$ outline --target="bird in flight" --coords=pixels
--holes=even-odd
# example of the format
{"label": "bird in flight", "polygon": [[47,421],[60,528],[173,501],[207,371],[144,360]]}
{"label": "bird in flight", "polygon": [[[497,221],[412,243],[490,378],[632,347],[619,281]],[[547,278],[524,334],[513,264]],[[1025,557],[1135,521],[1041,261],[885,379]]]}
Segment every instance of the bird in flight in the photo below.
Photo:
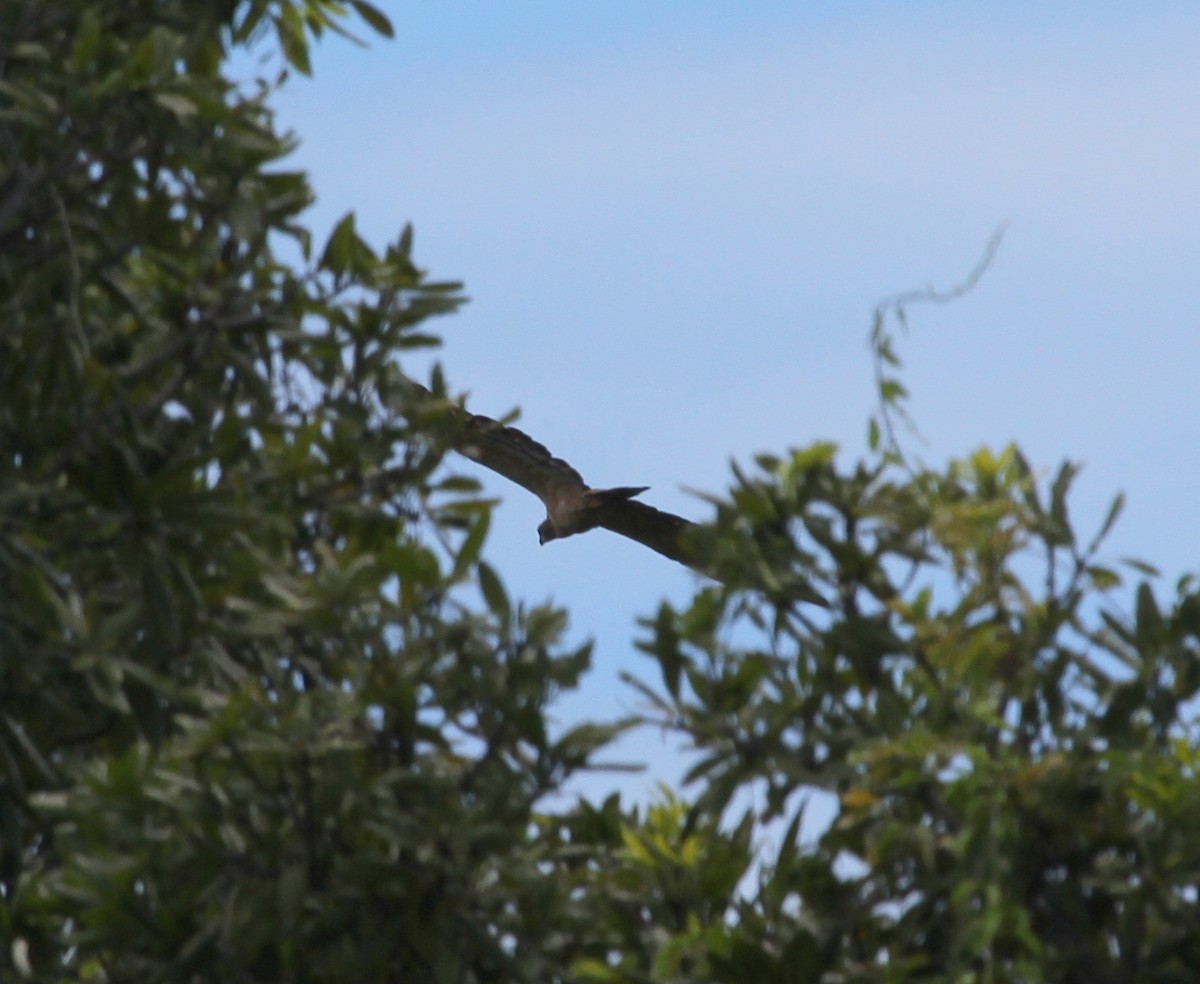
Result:
{"label": "bird in flight", "polygon": [[[537,527],[541,544],[598,528],[611,530],[713,579],[727,582],[722,572],[698,554],[697,525],[684,518],[655,508],[635,499],[649,487],[627,486],[602,489],[590,488],[576,469],[519,429],[482,415],[474,414],[443,398],[438,412],[443,413],[437,426],[446,444],[472,460],[518,484],[539,497],[546,507],[546,519]],[[783,602],[803,601],[827,608],[827,603],[800,573],[790,578],[781,572],[782,581],[771,589]],[[432,392],[408,378],[409,395],[402,399],[411,408],[413,394],[420,394],[419,403],[434,397]]]}
{"label": "bird in flight", "polygon": [[520,430],[485,416],[461,412],[456,433],[456,450],[485,467],[505,477],[538,496],[546,507],[547,517],[537,528],[541,544],[598,528],[610,529],[676,561],[695,568],[684,547],[684,536],[696,524],[634,499],[649,487],[621,487],[598,489],[589,487],[576,469]]}
{"label": "bird in flight", "polygon": [[[548,514],[537,530],[541,544],[598,528],[606,528],[702,573],[708,573],[689,550],[685,539],[697,524],[638,501],[634,498],[649,488],[628,486],[603,489],[592,489],[569,463],[553,455],[546,447],[518,429],[483,415],[469,413],[456,403],[442,404],[444,415],[440,429],[445,441],[460,453],[539,496]],[[405,377],[403,404],[423,403],[436,397],[429,389]]]}

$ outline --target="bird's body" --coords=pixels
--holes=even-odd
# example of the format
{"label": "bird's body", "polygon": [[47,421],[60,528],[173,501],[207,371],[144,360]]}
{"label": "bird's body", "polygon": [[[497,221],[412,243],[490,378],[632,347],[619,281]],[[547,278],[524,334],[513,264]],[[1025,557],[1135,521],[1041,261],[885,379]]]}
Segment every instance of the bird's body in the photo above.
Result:
{"label": "bird's body", "polygon": [[547,506],[547,518],[538,528],[539,540],[542,545],[550,541],[583,532],[604,525],[603,520],[609,507],[618,506],[645,491],[650,487],[622,487],[598,490],[584,486],[582,496],[569,492],[556,494]]}

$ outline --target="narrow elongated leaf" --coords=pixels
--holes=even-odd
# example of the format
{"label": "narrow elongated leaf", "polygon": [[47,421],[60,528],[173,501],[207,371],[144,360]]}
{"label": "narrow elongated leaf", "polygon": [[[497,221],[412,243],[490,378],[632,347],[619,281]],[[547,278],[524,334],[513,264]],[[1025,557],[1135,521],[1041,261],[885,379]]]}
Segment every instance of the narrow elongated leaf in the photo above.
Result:
{"label": "narrow elongated leaf", "polygon": [[1142,582],[1137,589],[1135,633],[1137,645],[1144,655],[1149,655],[1149,651],[1161,641],[1164,633],[1164,621],[1151,588],[1148,582]]}
{"label": "narrow elongated leaf", "polygon": [[1123,493],[1118,493],[1111,502],[1109,509],[1100,528],[1088,547],[1088,554],[1094,553],[1110,531],[1118,518],[1124,506],[1125,498]]}
{"label": "narrow elongated leaf", "polygon": [[456,581],[464,578],[471,567],[478,559],[490,525],[491,513],[489,509],[478,513],[469,530],[455,558],[452,579]]}
{"label": "narrow elongated leaf", "polygon": [[497,617],[505,628],[511,623],[511,606],[508,595],[500,578],[493,568],[485,562],[480,561],[477,568],[481,591],[489,608]]}
{"label": "narrow elongated leaf", "polygon": [[390,38],[394,37],[394,29],[388,17],[376,7],[364,0],[351,0],[352,5],[361,17],[377,32],[385,37]]}

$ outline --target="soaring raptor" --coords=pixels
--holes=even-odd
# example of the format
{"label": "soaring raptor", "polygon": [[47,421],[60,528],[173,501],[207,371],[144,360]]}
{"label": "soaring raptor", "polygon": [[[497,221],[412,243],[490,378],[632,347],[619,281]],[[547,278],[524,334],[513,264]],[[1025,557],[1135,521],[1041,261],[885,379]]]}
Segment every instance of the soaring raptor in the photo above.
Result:
{"label": "soaring raptor", "polygon": [[[548,514],[537,530],[541,544],[596,528],[607,528],[715,580],[725,581],[724,575],[697,553],[697,538],[691,535],[697,524],[635,500],[647,487],[590,488],[572,466],[551,454],[548,449],[518,429],[485,416],[471,414],[455,404],[441,404],[447,411],[441,422],[449,444],[460,453],[524,487],[542,500]],[[801,601],[824,607],[829,603],[810,585],[801,572],[779,571],[772,576],[776,583],[767,590],[779,601]],[[426,398],[433,396],[427,389],[409,381]]]}
{"label": "soaring raptor", "polygon": [[[599,527],[609,529],[644,545],[677,562],[704,572],[686,548],[686,534],[696,525],[687,520],[634,500],[649,487],[590,488],[572,466],[551,454],[547,448],[519,430],[488,417],[469,413],[452,403],[443,422],[450,445],[464,455],[507,478],[538,496],[546,506],[547,516],[537,529],[541,544]],[[412,391],[427,399],[433,394],[415,381],[406,380]]]}
{"label": "soaring raptor", "polygon": [[516,428],[504,425],[488,417],[463,413],[457,435],[457,451],[511,480],[538,496],[546,506],[547,518],[537,527],[541,544],[599,527],[606,528],[636,541],[674,560],[689,566],[695,566],[684,550],[683,535],[695,525],[679,516],[659,510],[635,499],[646,487],[591,488],[571,465],[550,453],[547,448]]}

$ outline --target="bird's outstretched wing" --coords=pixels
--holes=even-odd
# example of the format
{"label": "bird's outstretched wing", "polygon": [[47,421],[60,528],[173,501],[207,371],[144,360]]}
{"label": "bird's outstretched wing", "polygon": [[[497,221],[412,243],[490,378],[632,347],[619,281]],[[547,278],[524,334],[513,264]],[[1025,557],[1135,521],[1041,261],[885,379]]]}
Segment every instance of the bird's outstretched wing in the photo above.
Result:
{"label": "bird's outstretched wing", "polygon": [[[631,539],[671,559],[697,570],[702,570],[686,552],[684,536],[695,526],[692,522],[677,515],[663,511],[631,498],[623,498],[603,503],[599,506],[599,521],[598,525]],[[603,497],[604,490],[598,490],[598,496]]]}
{"label": "bird's outstretched wing", "polygon": [[[571,464],[553,455],[545,446],[518,429],[482,415],[472,414],[453,406],[446,419],[449,443],[460,453],[537,495],[546,506],[548,519],[538,530],[544,541],[602,527],[629,538],[669,558],[703,572],[703,568],[688,557],[683,537],[695,525],[683,518],[634,500],[646,487],[591,489]],[[424,387],[409,379],[411,388],[426,397],[433,395]]]}
{"label": "bird's outstretched wing", "polygon": [[459,431],[460,442],[457,448],[462,454],[516,483],[539,497],[550,509],[565,496],[582,497],[587,487],[579,473],[565,461],[552,455],[547,448],[518,429],[482,415],[464,414]]}
{"label": "bird's outstretched wing", "polygon": [[475,414],[464,428],[469,440],[459,448],[462,453],[538,495],[547,506],[548,515],[561,536],[603,527],[640,543],[671,559],[689,566],[695,566],[685,553],[683,534],[695,524],[683,518],[634,500],[646,487],[624,487],[609,489],[590,489],[578,472],[565,461],[552,455],[547,448],[518,429]]}
{"label": "bird's outstretched wing", "polygon": [[[443,401],[437,412],[443,415],[435,425],[451,448],[536,494],[547,507],[547,519],[538,529],[543,542],[600,527],[615,532],[715,580],[725,580],[708,562],[692,534],[697,524],[635,500],[646,487],[590,488],[574,468],[524,432],[486,416],[470,414],[459,405]],[[780,597],[788,601],[802,601],[824,606],[827,602],[802,579],[781,589]],[[409,392],[419,394],[418,404],[435,396],[428,389],[408,379]]]}

